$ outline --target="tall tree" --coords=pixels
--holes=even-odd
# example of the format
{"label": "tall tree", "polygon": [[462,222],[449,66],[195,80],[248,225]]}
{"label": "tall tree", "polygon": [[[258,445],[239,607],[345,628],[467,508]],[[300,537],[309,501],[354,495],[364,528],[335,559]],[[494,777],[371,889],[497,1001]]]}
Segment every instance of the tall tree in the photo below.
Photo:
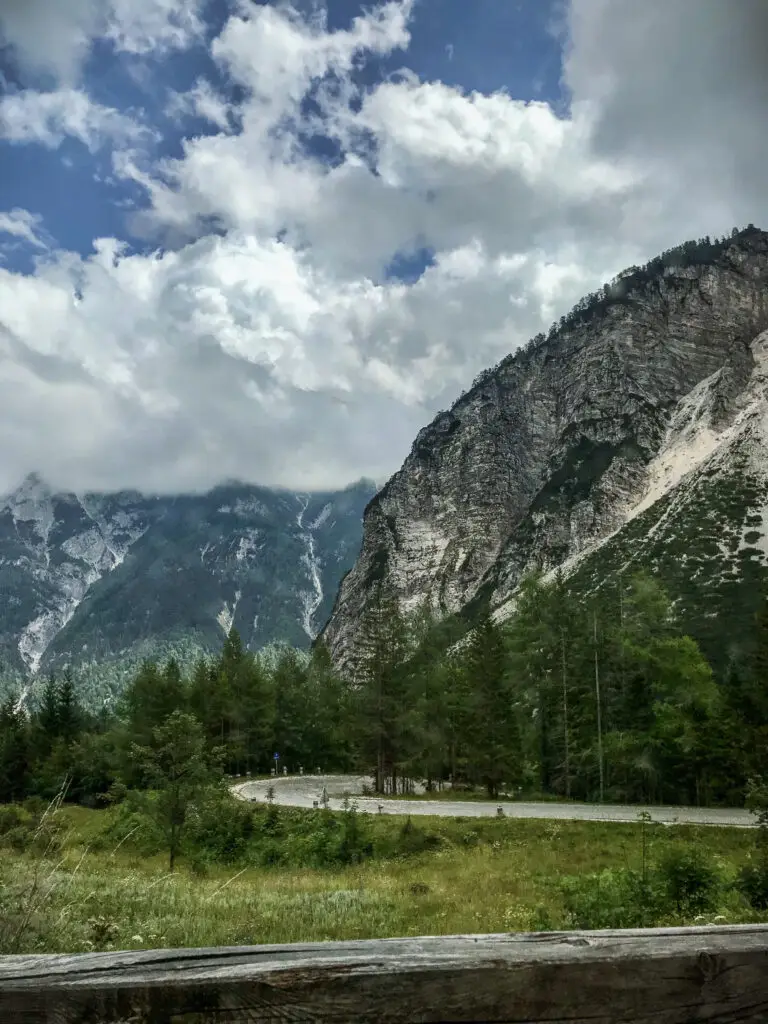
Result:
{"label": "tall tree", "polygon": [[173,872],[181,847],[184,830],[190,809],[206,790],[210,789],[222,776],[213,758],[206,754],[205,739],[198,719],[177,709],[154,731],[151,746],[133,745],[133,756],[156,791],[155,797],[147,802],[147,809],[165,834],[169,856],[169,870]]}
{"label": "tall tree", "polygon": [[83,712],[78,700],[71,671],[66,668],[58,689],[57,724],[57,734],[65,744],[71,744],[78,737],[83,727]]}
{"label": "tall tree", "polygon": [[517,707],[509,681],[502,633],[488,611],[479,618],[465,653],[465,670],[473,693],[472,774],[486,789],[489,797],[497,798],[502,783],[517,783],[522,773],[523,757]]}
{"label": "tall tree", "polygon": [[30,744],[26,718],[16,705],[16,698],[8,697],[0,707],[0,803],[19,801],[27,795],[30,778]]}
{"label": "tall tree", "polygon": [[362,640],[356,674],[359,689],[360,729],[361,748],[365,762],[373,768],[376,792],[384,792],[386,778],[390,780],[393,792],[397,789],[398,763],[402,750],[403,721],[405,712],[405,676],[404,667],[408,652],[408,641],[405,623],[395,599],[383,592],[380,583],[366,608],[361,627]]}

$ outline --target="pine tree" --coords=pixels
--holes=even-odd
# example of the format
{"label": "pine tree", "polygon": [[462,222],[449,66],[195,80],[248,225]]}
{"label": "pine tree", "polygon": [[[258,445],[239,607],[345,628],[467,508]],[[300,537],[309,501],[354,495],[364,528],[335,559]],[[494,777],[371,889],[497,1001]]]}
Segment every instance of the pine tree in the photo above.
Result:
{"label": "pine tree", "polygon": [[186,693],[183,679],[177,662],[172,657],[162,671],[153,661],[145,661],[129,685],[123,697],[123,707],[126,714],[128,729],[131,741],[141,745],[149,742],[155,728],[163,723],[174,711],[183,709],[186,703]]}
{"label": "pine tree", "polygon": [[55,675],[52,671],[47,678],[41,697],[37,716],[37,720],[43,732],[52,745],[53,740],[59,735],[59,691]]}
{"label": "pine tree", "polygon": [[509,684],[502,633],[488,611],[479,618],[465,653],[465,669],[472,692],[471,775],[486,788],[489,798],[497,797],[502,783],[516,783],[522,774],[523,757],[518,715],[512,689]]}
{"label": "pine tree", "polygon": [[72,743],[81,732],[83,724],[83,714],[77,698],[71,672],[67,668],[58,689],[57,718],[57,735],[67,745]]}
{"label": "pine tree", "polygon": [[367,764],[373,767],[376,792],[385,792],[385,779],[389,779],[393,793],[397,789],[398,763],[402,754],[402,727],[405,708],[405,679],[404,666],[408,651],[406,627],[395,600],[383,594],[380,585],[371,598],[363,620],[361,631],[360,657],[356,672],[359,688],[359,724],[362,755]]}
{"label": "pine tree", "polygon": [[26,719],[22,712],[16,708],[16,698],[10,696],[0,707],[0,804],[23,800],[27,794],[30,781],[30,744]]}

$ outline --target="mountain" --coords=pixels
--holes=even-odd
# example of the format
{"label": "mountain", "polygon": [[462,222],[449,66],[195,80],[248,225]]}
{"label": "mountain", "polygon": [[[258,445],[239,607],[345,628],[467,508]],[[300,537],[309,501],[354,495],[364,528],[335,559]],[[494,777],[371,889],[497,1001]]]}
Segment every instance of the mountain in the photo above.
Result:
{"label": "mountain", "polygon": [[240,631],[244,643],[254,650],[276,641],[307,647],[328,615],[341,576],[352,564],[360,546],[362,510],[376,488],[366,480],[339,492],[299,494],[234,483],[221,486],[205,494],[155,497],[129,492],[106,494],[53,493],[39,477],[32,475],[15,492],[0,500],[0,652],[4,677],[71,665],[98,665],[115,658],[130,662],[160,649],[173,653],[217,649],[232,624]]}
{"label": "mountain", "polygon": [[485,605],[502,619],[512,612],[516,587],[526,573],[564,568],[575,594],[609,584],[610,576],[644,567],[660,574],[689,630],[720,663],[748,640],[749,625],[766,573],[768,505],[768,407],[766,403],[766,329],[768,325],[768,234],[752,226],[724,240],[689,242],[623,274],[581,303],[549,331],[481,375],[466,394],[419,433],[404,464],[365,508],[361,555],[343,581],[325,635],[337,666],[349,666],[360,640],[363,613],[378,587],[397,597],[405,612],[426,600],[441,614],[470,615]]}

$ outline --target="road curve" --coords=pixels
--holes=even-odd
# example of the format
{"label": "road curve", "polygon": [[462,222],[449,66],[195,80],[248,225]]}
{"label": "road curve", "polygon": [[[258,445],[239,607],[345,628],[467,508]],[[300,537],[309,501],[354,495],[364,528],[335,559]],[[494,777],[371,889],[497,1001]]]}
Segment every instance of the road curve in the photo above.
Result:
{"label": "road curve", "polygon": [[320,801],[324,785],[328,795],[328,807],[334,810],[342,810],[345,792],[360,812],[453,817],[477,817],[496,816],[499,805],[506,817],[565,820],[636,822],[640,813],[646,810],[654,821],[665,824],[689,824],[738,827],[755,827],[755,817],[746,809],[739,809],[599,804],[578,804],[505,801],[495,802],[431,800],[380,799],[361,796],[364,785],[371,786],[373,780],[365,776],[347,775],[294,775],[279,778],[235,783],[230,789],[238,799],[266,803],[269,786],[274,787],[274,803],[286,806],[312,808],[315,801]]}

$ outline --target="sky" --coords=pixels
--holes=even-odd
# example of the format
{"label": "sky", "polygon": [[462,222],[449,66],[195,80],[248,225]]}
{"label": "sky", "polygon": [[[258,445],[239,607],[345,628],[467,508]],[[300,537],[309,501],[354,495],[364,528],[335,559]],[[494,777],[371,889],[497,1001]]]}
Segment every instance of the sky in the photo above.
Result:
{"label": "sky", "polygon": [[304,0],[292,4],[221,0],[0,0],[0,493],[35,471],[55,487],[80,490],[198,491],[227,479],[306,490],[342,487],[364,476],[382,482],[401,465],[418,430],[455,400],[481,370],[498,362],[622,269],[692,237],[718,236],[751,222],[768,229],[768,61],[768,3],[760,0],[447,0]]}

